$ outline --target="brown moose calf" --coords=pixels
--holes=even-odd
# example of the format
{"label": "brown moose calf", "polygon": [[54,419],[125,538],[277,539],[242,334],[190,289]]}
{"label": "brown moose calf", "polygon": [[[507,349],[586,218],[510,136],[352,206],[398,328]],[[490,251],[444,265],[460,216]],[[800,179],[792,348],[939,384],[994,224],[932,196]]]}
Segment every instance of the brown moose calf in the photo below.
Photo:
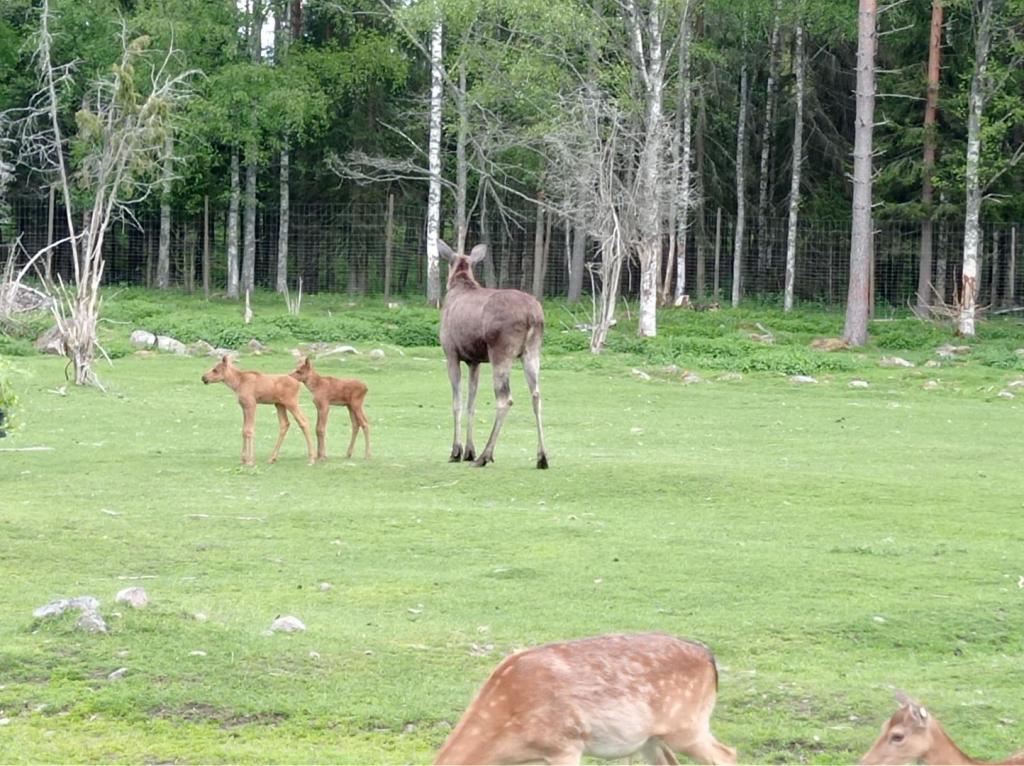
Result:
{"label": "brown moose calf", "polygon": [[299,383],[289,375],[276,375],[247,370],[240,370],[233,366],[231,358],[225,355],[218,364],[201,376],[204,384],[223,382],[235,392],[239,404],[243,410],[243,444],[241,458],[242,465],[254,465],[253,439],[256,404],[275,404],[279,422],[279,435],[268,462],[275,463],[284,438],[289,428],[288,411],[292,414],[302,431],[306,441],[309,463],[315,463],[308,422],[298,405]]}
{"label": "brown moose calf", "polygon": [[317,374],[307,356],[290,376],[304,384],[313,396],[317,412],[316,432],[317,436],[317,460],[326,460],[326,430],[331,405],[345,405],[348,409],[351,421],[351,437],[346,454],[346,458],[351,458],[359,429],[363,430],[365,445],[365,458],[371,458],[369,421],[363,408],[363,404],[368,388],[363,382],[355,379],[343,379]]}

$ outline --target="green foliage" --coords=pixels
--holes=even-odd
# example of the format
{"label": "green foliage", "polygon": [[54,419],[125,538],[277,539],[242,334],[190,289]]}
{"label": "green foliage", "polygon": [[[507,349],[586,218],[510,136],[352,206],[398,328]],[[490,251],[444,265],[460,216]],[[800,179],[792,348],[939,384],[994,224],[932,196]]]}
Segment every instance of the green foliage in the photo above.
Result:
{"label": "green foliage", "polygon": [[[7,360],[0,356],[0,414],[0,431],[8,433],[18,427],[17,414],[19,398],[11,381],[12,374],[14,370],[13,365]],[[0,345],[0,354],[7,353]],[[0,336],[1,342],[4,336]]]}

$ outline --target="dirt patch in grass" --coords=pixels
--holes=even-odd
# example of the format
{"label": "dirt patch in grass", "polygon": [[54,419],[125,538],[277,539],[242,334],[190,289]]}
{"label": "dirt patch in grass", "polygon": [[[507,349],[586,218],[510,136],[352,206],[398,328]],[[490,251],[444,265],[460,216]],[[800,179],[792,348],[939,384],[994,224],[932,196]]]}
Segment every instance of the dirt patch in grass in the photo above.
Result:
{"label": "dirt patch in grass", "polygon": [[260,712],[243,714],[227,709],[219,708],[207,703],[192,702],[177,706],[160,706],[151,710],[151,715],[156,718],[175,720],[182,720],[192,723],[215,723],[225,730],[253,724],[262,725],[277,725],[287,719],[287,714],[279,712]]}

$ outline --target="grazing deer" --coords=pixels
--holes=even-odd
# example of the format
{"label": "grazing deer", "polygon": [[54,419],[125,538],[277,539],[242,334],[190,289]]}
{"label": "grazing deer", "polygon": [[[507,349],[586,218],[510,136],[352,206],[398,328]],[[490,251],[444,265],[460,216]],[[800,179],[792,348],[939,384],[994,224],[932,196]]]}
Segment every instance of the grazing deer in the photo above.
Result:
{"label": "grazing deer", "polygon": [[650,763],[676,764],[676,750],[704,763],[735,764],[737,752],[714,739],[709,724],[716,700],[718,675],[713,655],[705,646],[666,635],[664,634],[608,635],[535,647],[506,657],[493,671],[439,752],[435,764],[514,764],[530,762],[553,764],[578,764],[584,754],[608,759],[625,757],[641,750]]}
{"label": "grazing deer", "polygon": [[362,405],[368,390],[366,383],[353,379],[341,379],[330,376],[321,376],[315,370],[307,356],[290,375],[303,384],[312,393],[317,411],[317,460],[323,460],[327,457],[325,448],[327,424],[331,405],[342,405],[347,406],[351,422],[351,438],[346,454],[346,458],[351,458],[359,429],[363,430],[365,446],[365,458],[371,458],[369,423]]}
{"label": "grazing deer", "polygon": [[[507,413],[512,404],[509,382],[509,372],[515,359],[520,357],[531,394],[538,435],[537,468],[547,469],[548,465],[543,435],[539,383],[540,355],[544,326],[543,308],[534,297],[518,290],[484,288],[474,278],[471,266],[486,257],[487,245],[477,244],[468,256],[454,253],[447,244],[439,240],[439,251],[450,263],[446,294],[441,315],[440,340],[446,356],[453,397],[454,435],[450,461],[473,461],[479,468],[493,461],[493,451]],[[496,417],[487,443],[479,457],[474,453],[473,426],[480,364],[486,362],[492,365],[496,407]],[[468,365],[469,377],[466,410],[467,421],[465,449],[461,443],[461,365],[464,361]]]}
{"label": "grazing deer", "polygon": [[202,380],[204,384],[223,382],[235,392],[239,404],[243,411],[243,442],[241,458],[242,464],[250,466],[254,464],[253,438],[256,404],[275,404],[279,422],[279,435],[275,446],[268,460],[271,464],[276,462],[282,442],[289,428],[288,411],[292,414],[303,433],[307,446],[309,465],[315,462],[308,422],[298,405],[300,383],[289,375],[276,375],[247,370],[240,370],[233,366],[230,356],[225,355],[218,364],[203,375]]}
{"label": "grazing deer", "polygon": [[964,753],[946,733],[935,718],[919,703],[900,692],[896,692],[896,699],[901,705],[900,709],[883,725],[881,735],[871,748],[860,760],[859,764],[911,764],[915,763],[936,764],[1024,764],[1024,750],[1006,760],[997,762],[977,760]]}

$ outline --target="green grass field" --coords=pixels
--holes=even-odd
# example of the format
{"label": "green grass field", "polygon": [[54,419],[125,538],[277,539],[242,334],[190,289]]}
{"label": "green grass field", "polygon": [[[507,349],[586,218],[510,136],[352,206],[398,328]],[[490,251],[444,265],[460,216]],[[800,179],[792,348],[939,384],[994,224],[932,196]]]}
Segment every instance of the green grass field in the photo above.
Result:
{"label": "green grass field", "polygon": [[[921,698],[967,751],[991,759],[1024,744],[1024,481],[1021,442],[1024,401],[997,395],[1020,375],[1024,328],[1017,322],[989,323],[970,355],[936,368],[884,369],[876,361],[889,352],[923,363],[949,333],[909,319],[872,324],[875,345],[864,352],[812,352],[810,338],[837,334],[843,318],[817,311],[786,317],[769,309],[665,316],[660,338],[643,344],[623,324],[599,359],[583,350],[567,307],[551,303],[542,379],[551,471],[534,470],[535,435],[522,375],[514,371],[514,405],[491,467],[447,463],[451,433],[449,389],[440,348],[428,345],[437,315],[413,307],[394,312],[312,298],[299,319],[260,303],[255,328],[276,353],[239,360],[242,367],[288,372],[295,339],[350,340],[362,351],[381,344],[388,356],[373,362],[365,354],[320,362],[321,372],[366,380],[375,458],[343,460],[349,418],[335,411],[326,464],[308,467],[298,429],[289,432],[278,465],[264,465],[277,432],[273,408],[261,408],[256,425],[257,469],[239,468],[241,413],[227,387],[200,384],[211,359],[130,355],[125,338],[135,328],[249,337],[233,306],[175,297],[164,310],[155,294],[129,293],[108,298],[105,342],[116,361],[97,368],[108,393],[64,385],[64,360],[12,355],[19,427],[0,448],[51,447],[49,451],[0,451],[0,736],[0,762],[262,763],[428,763],[477,688],[504,653],[536,643],[613,631],[662,630],[709,643],[722,668],[714,731],[748,762],[849,763],[864,753],[893,709],[893,685]],[[89,636],[73,628],[74,617],[37,621],[31,611],[53,599],[87,594],[100,598],[110,634]],[[127,585],[144,585],[152,603],[136,612],[112,600]],[[308,625],[306,633],[262,635],[277,615],[294,614]],[[490,388],[482,385],[476,428],[482,442],[493,416]],[[776,334],[776,345],[764,348],[745,336],[758,320]],[[709,382],[685,386],[666,364],[696,370]],[[816,375],[817,385],[789,383],[795,372]],[[4,352],[25,353],[23,340],[7,337]],[[869,389],[848,388],[854,377],[869,381]],[[717,380],[735,369],[741,380]]]}

